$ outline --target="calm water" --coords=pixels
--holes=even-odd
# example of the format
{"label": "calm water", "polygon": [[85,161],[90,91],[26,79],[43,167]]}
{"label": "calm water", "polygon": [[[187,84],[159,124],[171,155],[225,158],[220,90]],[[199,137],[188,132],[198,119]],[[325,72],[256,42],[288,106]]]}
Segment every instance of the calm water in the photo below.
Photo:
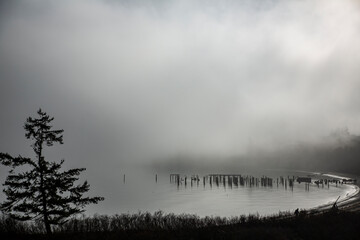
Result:
{"label": "calm water", "polygon": [[[116,184],[105,190],[102,195],[106,198],[105,202],[99,204],[87,209],[87,214],[101,213],[104,214],[127,213],[135,213],[139,211],[147,211],[152,212],[160,210],[166,213],[175,213],[179,214],[184,213],[196,214],[200,216],[237,216],[241,214],[258,213],[261,215],[267,215],[289,210],[293,211],[297,208],[306,208],[307,209],[335,201],[339,195],[341,200],[356,192],[357,188],[352,185],[330,184],[329,186],[320,184],[319,187],[312,182],[307,189],[304,183],[300,183],[295,182],[292,189],[287,182],[287,188],[280,183],[278,187],[275,180],[280,177],[305,176],[310,173],[275,171],[267,171],[260,173],[251,173],[251,176],[258,177],[265,175],[273,178],[273,186],[243,186],[220,182],[218,186],[213,181],[211,186],[208,179],[204,185],[203,178],[206,174],[199,174],[200,180],[198,183],[194,181],[192,187],[190,180],[191,174],[187,174],[187,186],[183,182],[178,185],[176,182],[170,182],[170,174],[158,174],[157,183],[155,177],[155,173],[148,173],[140,171],[127,174],[124,182],[123,174],[119,174]],[[324,176],[312,175],[312,181],[315,178],[324,178]],[[248,174],[243,173],[238,173],[244,176]],[[186,174],[181,174],[182,177]]]}

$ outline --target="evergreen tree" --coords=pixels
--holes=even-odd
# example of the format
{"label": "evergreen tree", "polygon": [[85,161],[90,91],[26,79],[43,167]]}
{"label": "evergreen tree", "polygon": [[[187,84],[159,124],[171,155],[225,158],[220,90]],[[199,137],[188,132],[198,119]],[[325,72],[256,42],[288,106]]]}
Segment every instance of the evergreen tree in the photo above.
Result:
{"label": "evergreen tree", "polygon": [[[78,185],[74,185],[79,175],[86,168],[79,168],[63,171],[61,169],[64,159],[60,163],[54,162],[46,161],[43,155],[43,148],[46,146],[51,146],[55,143],[63,144],[63,130],[52,130],[51,122],[55,119],[39,109],[38,112],[38,118],[27,118],[24,126],[26,138],[34,141],[32,147],[36,155],[36,159],[27,158],[21,156],[13,157],[7,153],[0,153],[0,161],[3,165],[11,167],[4,185],[4,192],[7,198],[0,206],[0,209],[15,219],[24,221],[34,219],[39,219],[43,221],[47,233],[51,234],[51,225],[58,225],[64,223],[71,216],[82,212],[85,205],[104,200],[102,197],[83,197],[83,194],[87,192],[90,187],[86,180],[83,184]],[[17,166],[20,171],[14,173]]]}

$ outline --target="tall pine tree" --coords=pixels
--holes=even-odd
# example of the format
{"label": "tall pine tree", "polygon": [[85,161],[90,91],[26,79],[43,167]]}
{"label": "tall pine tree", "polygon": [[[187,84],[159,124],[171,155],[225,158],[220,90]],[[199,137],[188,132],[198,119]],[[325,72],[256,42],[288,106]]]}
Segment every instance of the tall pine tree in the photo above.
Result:
{"label": "tall pine tree", "polygon": [[[85,205],[98,202],[105,199],[101,197],[83,197],[90,187],[87,181],[79,185],[74,185],[74,182],[79,179],[80,174],[86,168],[79,168],[63,171],[61,169],[64,159],[60,163],[54,162],[46,161],[43,155],[43,148],[46,146],[51,146],[55,143],[63,144],[63,130],[53,130],[51,122],[55,119],[39,109],[37,118],[27,118],[24,127],[26,132],[25,137],[34,141],[32,147],[36,155],[36,159],[27,158],[21,156],[13,157],[7,153],[0,153],[0,161],[3,165],[11,167],[4,185],[4,192],[7,198],[0,206],[1,210],[10,215],[13,219],[22,220],[41,219],[45,226],[47,234],[51,234],[51,225],[58,225],[64,223],[71,216],[82,212]],[[20,167],[20,171],[14,172],[16,167]]]}

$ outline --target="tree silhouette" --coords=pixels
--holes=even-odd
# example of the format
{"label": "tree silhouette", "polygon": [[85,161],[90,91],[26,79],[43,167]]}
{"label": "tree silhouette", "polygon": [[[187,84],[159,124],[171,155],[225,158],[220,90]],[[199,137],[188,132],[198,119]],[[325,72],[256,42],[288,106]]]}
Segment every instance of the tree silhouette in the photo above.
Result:
{"label": "tree silhouette", "polygon": [[[3,185],[5,187],[3,191],[7,198],[0,206],[0,208],[4,213],[8,213],[12,218],[24,221],[34,219],[39,219],[43,221],[47,233],[51,235],[51,225],[58,225],[64,223],[71,216],[82,212],[85,205],[104,200],[102,197],[83,197],[83,194],[87,192],[90,187],[86,180],[83,184],[78,185],[74,185],[79,175],[86,168],[78,168],[65,171],[60,171],[64,160],[59,163],[55,162],[46,161],[43,155],[43,148],[45,145],[50,147],[55,143],[63,144],[63,130],[52,130],[51,122],[55,119],[39,109],[37,118],[28,117],[24,126],[26,138],[34,141],[32,147],[36,155],[36,159],[26,158],[21,156],[13,157],[6,153],[0,153],[0,161],[3,165],[11,167],[9,174]],[[19,171],[15,173],[17,166]]]}

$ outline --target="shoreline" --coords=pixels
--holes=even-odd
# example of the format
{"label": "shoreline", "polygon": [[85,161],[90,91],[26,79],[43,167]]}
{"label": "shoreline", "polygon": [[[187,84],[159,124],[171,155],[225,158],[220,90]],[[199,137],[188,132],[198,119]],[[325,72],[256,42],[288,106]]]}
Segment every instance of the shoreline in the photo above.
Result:
{"label": "shoreline", "polygon": [[356,194],[351,195],[349,198],[342,200],[344,201],[339,202],[338,206],[340,210],[350,211],[354,212],[355,211],[360,211],[360,185],[357,180],[356,186],[355,184],[352,184],[353,187],[354,185],[357,189],[357,190]]}
{"label": "shoreline", "polygon": [[[349,176],[349,174],[339,173],[335,173],[329,172],[331,173],[316,173],[316,175],[329,177],[341,179],[357,179],[356,184],[347,184],[347,185],[355,188],[355,191],[349,195],[347,193],[344,198],[339,200],[337,204],[339,210],[347,211],[351,212],[360,211],[360,184],[358,180],[358,176]],[[322,205],[306,210],[311,212],[313,211],[321,213],[322,212],[330,210],[332,207],[333,203],[330,203]]]}
{"label": "shoreline", "polygon": [[[360,176],[354,174],[334,172],[309,171],[295,170],[285,169],[281,169],[281,171],[289,171],[297,173],[302,173],[312,177],[312,179],[317,179],[319,180],[324,178],[341,180],[345,179],[349,180],[350,179],[356,179],[356,183],[350,183],[352,184],[344,183],[344,184],[350,187],[355,188],[350,192],[345,192],[343,195],[342,194],[337,202],[338,209],[341,210],[351,212],[360,212]],[[313,207],[307,208],[300,208],[298,209],[304,211],[310,214],[320,214],[328,211],[332,208],[334,201],[335,203],[336,198],[331,202],[327,202]],[[277,171],[279,169],[269,169],[273,171]],[[266,214],[262,216],[272,216]],[[286,211],[293,212],[290,209]]]}

